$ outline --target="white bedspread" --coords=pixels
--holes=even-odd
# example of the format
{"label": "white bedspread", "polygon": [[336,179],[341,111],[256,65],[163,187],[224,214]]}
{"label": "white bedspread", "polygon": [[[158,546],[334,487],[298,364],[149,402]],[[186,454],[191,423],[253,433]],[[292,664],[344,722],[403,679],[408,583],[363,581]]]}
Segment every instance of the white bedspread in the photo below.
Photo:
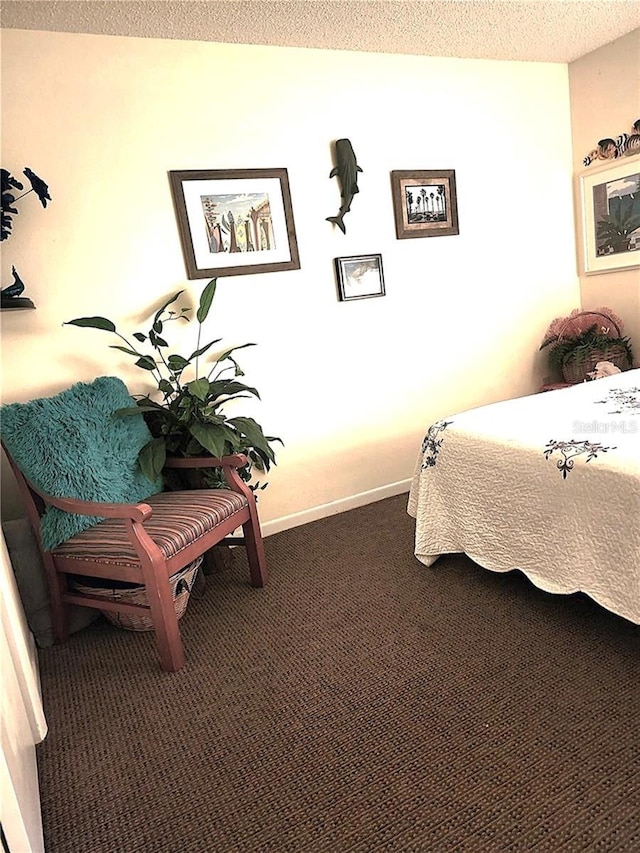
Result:
{"label": "white bedspread", "polygon": [[417,463],[409,497],[408,512],[416,518],[415,555],[428,566],[444,553],[463,552],[481,566],[496,571],[522,570],[537,587],[553,593],[583,592],[614,613],[640,624],[640,368],[572,387],[480,407],[445,418],[429,427]]}

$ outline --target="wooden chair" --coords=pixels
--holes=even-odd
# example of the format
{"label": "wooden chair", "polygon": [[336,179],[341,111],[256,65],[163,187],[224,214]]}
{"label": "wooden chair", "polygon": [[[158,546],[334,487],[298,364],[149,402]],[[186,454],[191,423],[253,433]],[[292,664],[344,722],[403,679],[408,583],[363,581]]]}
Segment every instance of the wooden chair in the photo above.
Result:
{"label": "wooden chair", "polygon": [[[238,469],[247,464],[246,456],[239,454],[218,459],[211,457],[167,460],[167,467],[184,468],[221,467],[229,488],[162,492],[135,504],[99,503],[49,496],[27,479],[14,461],[3,442],[3,447],[16,478],[41,552],[49,586],[54,637],[59,643],[68,637],[68,605],[78,605],[128,613],[147,612],[153,624],[160,661],[164,670],[174,672],[184,666],[185,658],[169,578],[220,542],[245,545],[247,552],[253,587],[264,587],[268,578],[264,550],[254,495],[238,474]],[[100,517],[104,520],[81,532],[49,551],[43,548],[40,533],[40,521],[47,505],[72,513]],[[69,577],[75,575],[131,582],[145,586],[148,605],[119,602],[72,591],[68,584]],[[244,536],[230,536],[241,526]]]}

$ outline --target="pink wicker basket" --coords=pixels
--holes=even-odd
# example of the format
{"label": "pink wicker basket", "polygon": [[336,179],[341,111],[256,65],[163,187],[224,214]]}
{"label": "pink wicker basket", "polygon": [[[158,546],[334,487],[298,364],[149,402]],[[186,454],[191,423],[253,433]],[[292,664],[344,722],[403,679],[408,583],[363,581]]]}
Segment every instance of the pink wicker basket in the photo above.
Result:
{"label": "pink wicker basket", "polygon": [[612,363],[622,371],[627,370],[630,366],[626,350],[618,345],[612,345],[602,350],[593,349],[581,359],[571,358],[562,365],[562,373],[566,382],[573,383],[579,383],[584,381],[588,378],[588,374],[595,369],[597,363],[605,361]]}
{"label": "pink wicker basket", "polygon": [[[598,362],[607,361],[613,364],[621,370],[625,370],[631,367],[626,349],[618,344],[613,343],[600,349],[592,349],[585,353],[576,352],[570,356],[562,366],[562,374],[565,381],[572,384],[585,381]],[[592,325],[598,325],[607,330],[606,334],[614,338],[622,337],[622,330],[611,316],[598,311],[583,311],[568,319],[558,335],[557,343],[563,343],[565,330],[577,319],[585,317],[592,321]],[[571,331],[567,337],[571,338]]]}

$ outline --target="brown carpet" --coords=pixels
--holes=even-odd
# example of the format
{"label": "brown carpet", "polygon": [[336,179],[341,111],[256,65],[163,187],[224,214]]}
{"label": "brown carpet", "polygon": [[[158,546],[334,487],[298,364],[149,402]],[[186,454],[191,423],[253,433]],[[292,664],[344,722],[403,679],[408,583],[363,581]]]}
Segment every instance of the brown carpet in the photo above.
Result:
{"label": "brown carpet", "polygon": [[443,558],[428,570],[412,554],[413,527],[404,495],[272,536],[265,541],[272,581],[263,591],[250,589],[244,555],[238,552],[233,567],[209,578],[205,597],[192,601],[181,624],[188,662],[179,674],[164,674],[157,665],[151,637],[116,629],[102,620],[73,636],[67,644],[41,651],[43,692],[50,733],[38,750],[47,853],[229,853],[237,851],[337,851],[639,851],[640,842],[640,629],[580,596],[552,596],[537,590],[520,574],[496,575],[459,556]]}

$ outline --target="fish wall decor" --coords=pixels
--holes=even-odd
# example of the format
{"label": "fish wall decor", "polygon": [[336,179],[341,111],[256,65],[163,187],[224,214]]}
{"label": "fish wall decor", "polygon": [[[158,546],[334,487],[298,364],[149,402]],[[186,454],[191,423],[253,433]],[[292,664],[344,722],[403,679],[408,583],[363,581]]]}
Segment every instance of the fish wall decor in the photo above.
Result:
{"label": "fish wall decor", "polygon": [[327,217],[327,221],[334,223],[346,234],[346,228],[344,222],[344,215],[349,212],[354,195],[359,192],[357,181],[357,173],[364,171],[357,165],[356,158],[351,142],[345,138],[336,140],[335,145],[336,166],[331,171],[329,177],[337,176],[340,186],[342,203],[337,216]]}
{"label": "fish wall decor", "polygon": [[597,147],[588,154],[583,160],[583,165],[588,166],[598,160],[609,160],[624,156],[631,156],[640,152],[640,119],[636,119],[632,125],[631,134],[623,133],[615,138],[605,138],[598,141]]}

